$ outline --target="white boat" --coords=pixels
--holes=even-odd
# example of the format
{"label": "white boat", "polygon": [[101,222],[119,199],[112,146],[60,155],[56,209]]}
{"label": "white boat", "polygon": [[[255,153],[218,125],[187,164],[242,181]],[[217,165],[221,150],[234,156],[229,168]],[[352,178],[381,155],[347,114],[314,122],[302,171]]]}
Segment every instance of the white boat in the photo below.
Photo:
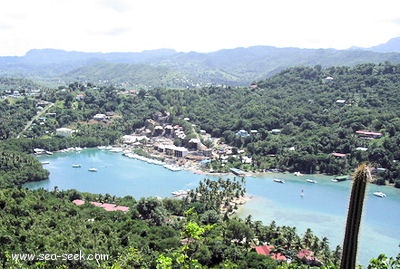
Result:
{"label": "white boat", "polygon": [[285,183],[285,181],[281,179],[275,178],[272,180],[278,183]]}
{"label": "white boat", "polygon": [[172,192],[173,195],[176,196],[180,196],[187,195],[190,190],[180,190]]}
{"label": "white boat", "polygon": [[41,164],[49,164],[51,162],[47,161],[42,161]]}
{"label": "white boat", "polygon": [[299,172],[294,172],[294,175],[297,176],[301,176],[303,175]]}
{"label": "white boat", "polygon": [[79,164],[73,164],[72,167],[75,168],[79,168],[82,166]]}
{"label": "white boat", "polygon": [[95,168],[89,168],[88,171],[93,172],[97,172],[97,169]]}
{"label": "white boat", "polygon": [[312,183],[317,183],[317,181],[312,179],[306,179],[307,182]]}
{"label": "white boat", "polygon": [[383,198],[386,197],[386,194],[382,192],[378,191],[380,192],[374,192],[373,195],[375,195],[375,196]]}

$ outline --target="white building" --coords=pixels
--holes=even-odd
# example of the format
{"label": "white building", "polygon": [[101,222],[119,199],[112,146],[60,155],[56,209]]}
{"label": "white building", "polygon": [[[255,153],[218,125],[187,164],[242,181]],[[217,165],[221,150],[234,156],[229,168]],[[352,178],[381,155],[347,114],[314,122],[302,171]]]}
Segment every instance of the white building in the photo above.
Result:
{"label": "white building", "polygon": [[56,134],[57,136],[66,137],[71,137],[73,132],[73,130],[69,128],[59,128],[57,129],[56,130]]}
{"label": "white building", "polygon": [[107,118],[108,117],[104,114],[97,114],[93,116],[93,119],[99,121],[106,120]]}

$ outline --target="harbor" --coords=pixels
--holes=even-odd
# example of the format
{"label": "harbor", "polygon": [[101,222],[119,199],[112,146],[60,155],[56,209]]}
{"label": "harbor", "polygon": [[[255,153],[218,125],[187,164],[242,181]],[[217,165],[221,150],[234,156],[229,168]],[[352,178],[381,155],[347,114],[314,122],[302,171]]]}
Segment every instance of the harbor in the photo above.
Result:
{"label": "harbor", "polygon": [[[107,150],[91,149],[85,149],[79,152],[73,151],[40,156],[40,161],[49,161],[46,167],[50,172],[50,179],[45,181],[29,183],[24,186],[31,188],[44,188],[52,191],[56,185],[60,190],[67,189],[75,189],[85,192],[109,194],[120,196],[131,195],[137,199],[144,197],[174,197],[173,192],[181,190],[196,188],[199,182],[205,178],[216,179],[220,176],[225,177],[234,177],[237,175],[212,175],[196,174],[187,170],[175,171],[168,170],[161,164],[147,162],[138,158],[133,158]],[[332,176],[316,175],[306,175],[301,177],[288,173],[281,173],[267,172],[261,175],[247,175],[246,180],[247,195],[253,197],[240,207],[237,215],[244,219],[250,214],[254,220],[261,220],[267,225],[274,219],[278,225],[296,226],[298,233],[303,234],[307,228],[311,228],[315,234],[322,237],[326,236],[329,240],[332,249],[343,240],[343,231],[350,192],[351,180],[346,180],[339,183],[331,182]],[[400,216],[398,212],[400,205],[400,195],[399,190],[388,186],[379,186],[371,184],[367,188],[365,208],[362,223],[359,258],[364,264],[371,258],[383,253],[393,256],[397,254],[400,238],[397,232],[400,222]],[[98,169],[98,173],[91,173],[86,170],[92,166]],[[372,194],[379,191],[385,193],[386,197],[382,198]],[[278,178],[284,180],[286,184],[278,184],[272,180]],[[82,169],[73,169],[71,164],[80,164]],[[319,184],[310,184],[306,179],[315,180]]]}

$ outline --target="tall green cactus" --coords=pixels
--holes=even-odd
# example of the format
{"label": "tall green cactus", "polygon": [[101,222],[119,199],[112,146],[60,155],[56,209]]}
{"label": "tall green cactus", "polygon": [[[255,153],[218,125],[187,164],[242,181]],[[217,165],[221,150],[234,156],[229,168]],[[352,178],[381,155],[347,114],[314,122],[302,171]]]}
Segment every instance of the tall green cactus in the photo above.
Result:
{"label": "tall green cactus", "polygon": [[356,266],[356,260],[358,241],[358,237],[361,219],[366,188],[367,183],[369,175],[368,167],[364,163],[357,168],[353,177],[353,183],[349,205],[346,227],[345,236],[343,244],[343,251],[342,255],[340,269],[354,269]]}

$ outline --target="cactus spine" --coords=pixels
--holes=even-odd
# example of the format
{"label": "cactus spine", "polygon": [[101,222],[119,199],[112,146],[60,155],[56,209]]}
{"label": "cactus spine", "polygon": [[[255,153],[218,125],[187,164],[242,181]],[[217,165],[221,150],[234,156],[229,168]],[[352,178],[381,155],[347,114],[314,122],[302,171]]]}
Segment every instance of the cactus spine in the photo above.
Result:
{"label": "cactus spine", "polygon": [[364,163],[357,168],[353,177],[353,183],[349,205],[345,234],[343,245],[343,251],[342,255],[340,269],[354,269],[356,266],[356,258],[358,242],[359,227],[360,227],[362,212],[365,194],[366,190],[367,180],[370,175],[367,167]]}

